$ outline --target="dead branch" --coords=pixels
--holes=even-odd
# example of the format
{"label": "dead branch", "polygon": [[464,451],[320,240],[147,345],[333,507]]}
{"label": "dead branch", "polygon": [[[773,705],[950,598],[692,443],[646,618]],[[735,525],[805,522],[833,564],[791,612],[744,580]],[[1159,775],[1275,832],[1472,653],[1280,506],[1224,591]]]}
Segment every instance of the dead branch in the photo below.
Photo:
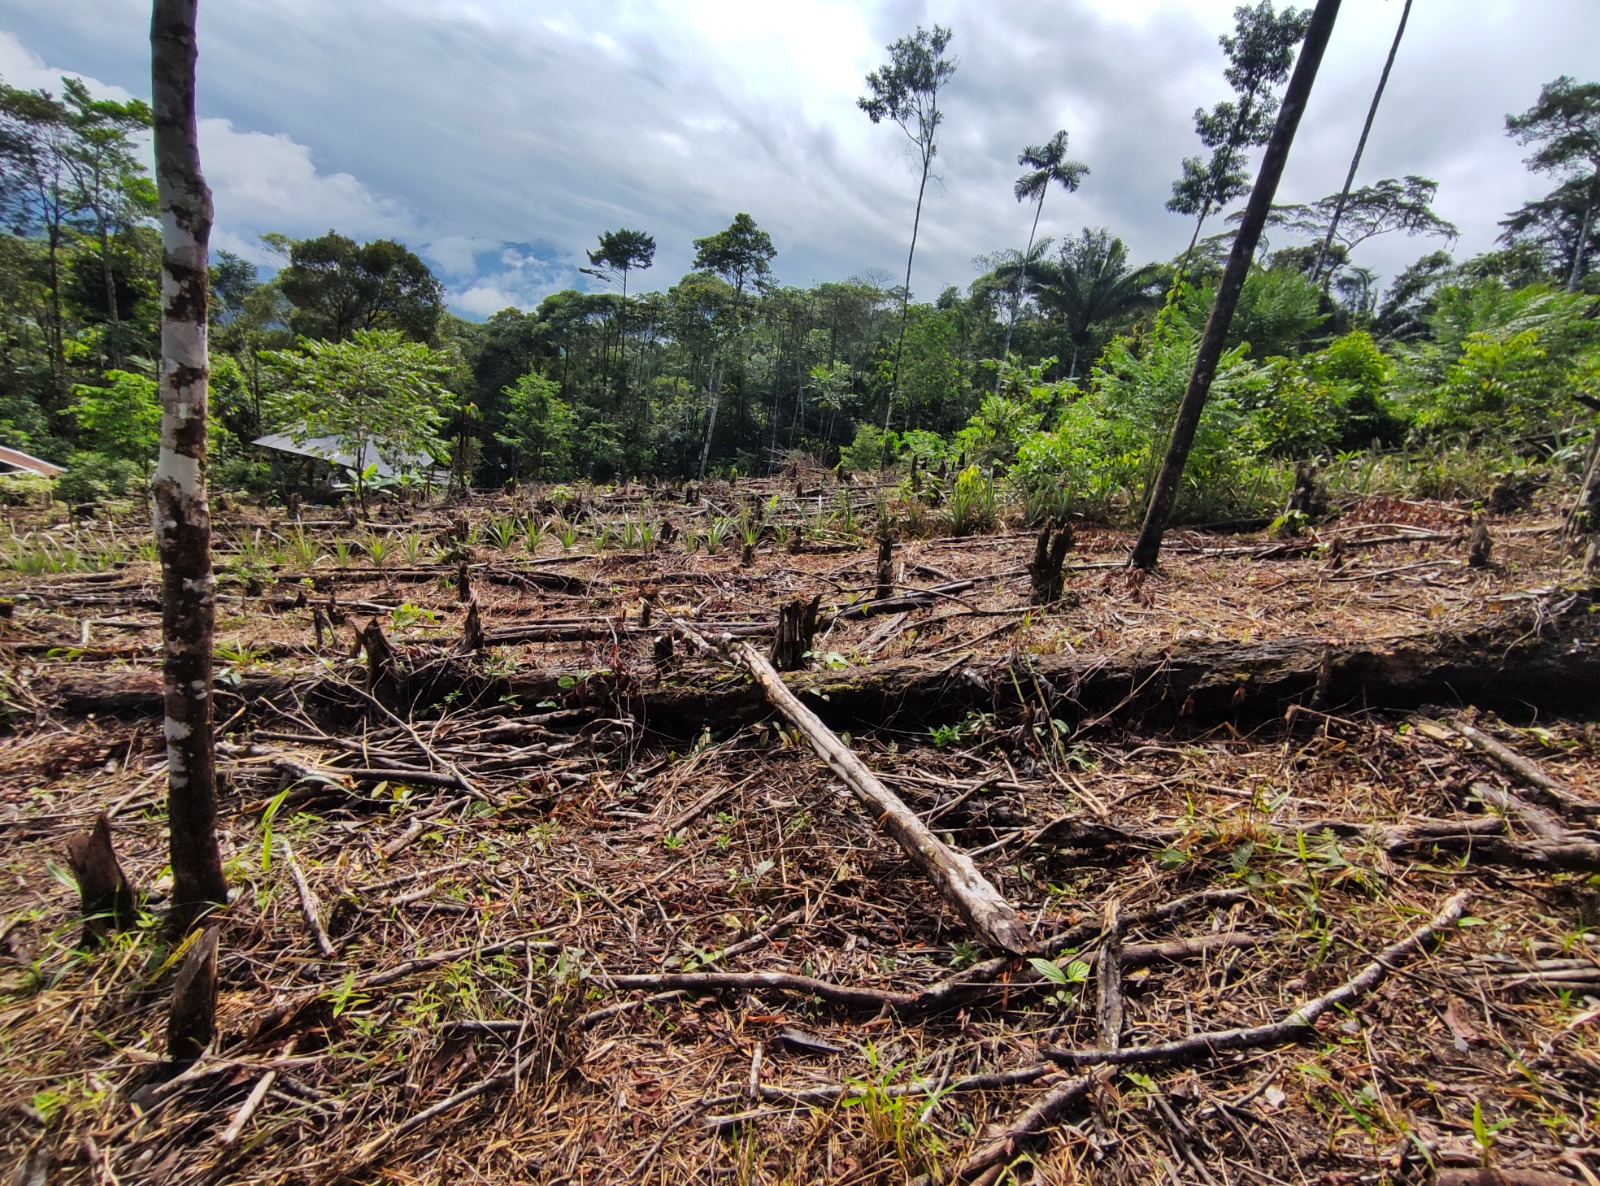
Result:
{"label": "dead branch", "polygon": [[324,958],[331,959],[336,955],[336,950],[329,938],[320,917],[320,905],[293,853],[288,837],[278,836],[275,841],[291,873],[305,920],[320,953]]}
{"label": "dead branch", "polygon": [[869,809],[876,823],[893,837],[909,858],[929,877],[945,899],[984,942],[1019,956],[1035,949],[1025,922],[981,873],[971,859],[943,844],[901,800],[892,792],[785,686],[780,676],[765,659],[748,644],[729,642],[726,648],[735,661],[746,668],[775,707],[806,736],[815,751]]}
{"label": "dead branch", "polygon": [[1425,925],[1383,951],[1356,976],[1329,993],[1299,1006],[1280,1021],[1258,1026],[1211,1032],[1152,1046],[1081,1050],[1047,1049],[1041,1052],[1053,1062],[1071,1067],[1157,1063],[1208,1057],[1227,1051],[1270,1047],[1294,1042],[1315,1028],[1316,1021],[1329,1010],[1346,1005],[1370,992],[1393,971],[1394,967],[1459,920],[1470,897],[1470,891],[1462,891],[1448,900],[1438,914]]}
{"label": "dead branch", "polygon": [[1552,776],[1539,764],[1514,751],[1486,732],[1464,719],[1455,717],[1440,721],[1427,721],[1429,736],[1438,737],[1441,729],[1466,740],[1472,747],[1489,758],[1506,773],[1552,805],[1564,810],[1590,816],[1600,814],[1600,805]]}

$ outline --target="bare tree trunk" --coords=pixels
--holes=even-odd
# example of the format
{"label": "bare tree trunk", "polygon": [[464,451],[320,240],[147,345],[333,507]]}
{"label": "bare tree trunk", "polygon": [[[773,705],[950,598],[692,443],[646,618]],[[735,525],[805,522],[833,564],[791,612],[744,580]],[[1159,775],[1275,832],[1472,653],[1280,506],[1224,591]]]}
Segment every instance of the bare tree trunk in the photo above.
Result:
{"label": "bare tree trunk", "polygon": [[1566,286],[1567,292],[1576,292],[1582,276],[1586,253],[1587,240],[1592,229],[1595,203],[1595,193],[1600,190],[1600,166],[1597,166],[1595,174],[1591,180],[1589,201],[1586,205],[1578,239],[1575,248],[1573,265]]}
{"label": "bare tree trunk", "polygon": [[1022,290],[1025,285],[1027,268],[1041,215],[1045,194],[1042,193],[1036,205],[1036,212],[1023,258],[1016,290],[1012,297],[1010,316],[1001,359],[1009,359],[1009,348],[1018,314]]}
{"label": "bare tree trunk", "polygon": [[1162,539],[1233,316],[1302,115],[1339,9],[1341,0],[1318,0],[1252,191],[1198,349],[1197,358],[1178,412],[1165,458],[1150,491],[1144,523],[1130,562],[1143,570],[1156,566]]}
{"label": "bare tree trunk", "polygon": [[[1341,192],[1338,199],[1325,237],[1320,246],[1311,277],[1313,284],[1320,278],[1355,177],[1405,30],[1413,0],[1405,0],[1400,20],[1367,114],[1364,125]],[[1329,283],[1333,277],[1330,270]]]}
{"label": "bare tree trunk", "polygon": [[172,925],[187,929],[210,907],[227,901],[216,834],[216,794],[212,704],[212,662],[215,592],[210,555],[210,520],[206,489],[208,243],[212,220],[212,198],[200,168],[195,104],[196,20],[198,0],[154,0],[151,33],[155,159],[163,236],[160,395],[162,411],[160,452],[153,485],[155,530],[162,567],[165,732],[168,760],[170,857],[173,872]]}
{"label": "bare tree trunk", "polygon": [[908,311],[912,270],[926,183],[931,167],[931,155],[924,148],[922,172],[909,251],[905,280],[902,292],[902,303],[899,334],[892,368],[890,389],[886,402],[883,430],[884,438],[881,466],[887,468],[889,457],[888,437],[894,401],[898,398],[900,382],[900,366],[908,324]]}
{"label": "bare tree trunk", "polygon": [[726,366],[714,358],[709,383],[710,405],[706,431],[697,473],[697,480],[704,480],[705,472],[713,441],[714,433],[721,393],[722,377]]}

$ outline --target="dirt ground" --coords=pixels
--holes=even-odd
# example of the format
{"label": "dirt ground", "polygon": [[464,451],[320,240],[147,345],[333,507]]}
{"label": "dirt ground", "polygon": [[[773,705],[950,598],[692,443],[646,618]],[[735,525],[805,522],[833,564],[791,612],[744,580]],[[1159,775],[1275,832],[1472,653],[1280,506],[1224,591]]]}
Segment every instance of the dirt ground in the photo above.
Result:
{"label": "dirt ground", "polygon": [[[1593,1093],[1600,1085],[1600,850],[1591,587],[1554,501],[1489,521],[1490,563],[1469,565],[1471,507],[1365,498],[1300,538],[1176,531],[1156,575],[1130,576],[1125,534],[1080,525],[1058,604],[1030,605],[1031,531],[949,537],[890,508],[890,568],[879,574],[877,491],[813,475],[728,488],[535,491],[431,510],[381,509],[372,524],[247,506],[219,512],[218,697],[222,845],[234,901],[218,915],[217,1038],[177,1079],[164,1064],[176,951],[160,929],[166,873],[158,572],[140,549],[139,514],[72,523],[61,508],[7,508],[13,570],[0,579],[0,836],[0,1144],[22,1183],[271,1182],[887,1183],[933,1181],[1254,1183],[1600,1182]],[[987,951],[841,782],[729,662],[696,653],[690,635],[767,643],[780,603],[817,597],[821,622],[807,667],[789,682],[945,843],[970,855],[1027,922],[1038,948],[1031,961]],[[143,908],[138,926],[86,951],[65,843],[103,812]],[[381,661],[354,639],[375,621],[393,652]],[[62,563],[96,541],[100,562]]]}

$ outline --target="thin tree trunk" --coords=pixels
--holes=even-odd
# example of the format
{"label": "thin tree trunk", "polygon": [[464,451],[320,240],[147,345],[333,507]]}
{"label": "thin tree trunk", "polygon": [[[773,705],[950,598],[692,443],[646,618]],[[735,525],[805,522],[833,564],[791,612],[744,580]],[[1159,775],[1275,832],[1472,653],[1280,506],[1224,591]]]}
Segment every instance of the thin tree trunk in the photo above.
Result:
{"label": "thin tree trunk", "polygon": [[196,17],[198,0],[154,0],[151,39],[156,177],[163,230],[160,394],[162,413],[160,453],[153,486],[156,537],[162,566],[165,733],[168,763],[170,856],[173,873],[172,924],[187,930],[210,907],[227,901],[216,833],[216,795],[212,703],[212,661],[215,591],[210,555],[210,520],[206,489],[208,245],[213,213],[210,193],[200,168],[195,105]]}
{"label": "thin tree trunk", "polygon": [[923,155],[923,166],[915,214],[905,279],[902,294],[902,303],[900,327],[891,375],[891,387],[886,403],[883,430],[884,438],[882,460],[883,467],[887,467],[889,456],[888,436],[894,402],[899,395],[900,366],[907,329],[911,276],[926,184],[931,166],[931,157],[925,149]]}
{"label": "thin tree trunk", "polygon": [[[1341,192],[1335,206],[1329,228],[1320,246],[1311,277],[1313,284],[1320,279],[1354,180],[1405,30],[1413,0],[1405,0],[1400,19],[1375,91]],[[1331,284],[1332,274],[1330,269],[1327,284]]]}
{"label": "thin tree trunk", "polygon": [[707,427],[697,473],[697,480],[703,481],[712,444],[720,399],[722,380],[725,365],[713,360],[709,384],[710,404]]}
{"label": "thin tree trunk", "polygon": [[1252,191],[1198,349],[1196,361],[1179,409],[1165,457],[1150,491],[1144,523],[1130,562],[1141,569],[1153,569],[1159,556],[1161,542],[1232,319],[1317,72],[1340,7],[1340,0],[1318,0]]}
{"label": "thin tree trunk", "polygon": [[1046,191],[1042,192],[1036,206],[1036,213],[1023,259],[1017,289],[1013,296],[1010,318],[1002,354],[1003,359],[1009,358],[1009,349],[1020,306],[1021,292],[1025,285],[1027,268],[1041,215]]}
{"label": "thin tree trunk", "polygon": [[1600,166],[1597,166],[1595,175],[1591,182],[1590,199],[1586,205],[1584,217],[1575,249],[1573,265],[1566,286],[1567,292],[1576,292],[1582,276],[1586,253],[1587,239],[1592,229],[1595,203],[1594,198],[1595,192],[1600,189]]}

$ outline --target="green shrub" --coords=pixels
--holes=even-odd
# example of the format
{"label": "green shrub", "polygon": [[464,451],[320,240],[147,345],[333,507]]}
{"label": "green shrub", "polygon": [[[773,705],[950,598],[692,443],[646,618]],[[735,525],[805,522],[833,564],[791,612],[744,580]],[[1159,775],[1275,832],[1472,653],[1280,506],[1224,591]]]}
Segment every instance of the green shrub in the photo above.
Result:
{"label": "green shrub", "polygon": [[963,535],[987,530],[993,527],[998,513],[998,496],[993,479],[976,465],[970,465],[958,475],[948,503],[948,516],[951,530],[954,535]]}
{"label": "green shrub", "polygon": [[96,452],[77,452],[68,459],[65,473],[55,480],[55,497],[63,501],[74,503],[98,501],[102,499],[124,497],[144,487],[144,472],[141,466],[127,459]]}

